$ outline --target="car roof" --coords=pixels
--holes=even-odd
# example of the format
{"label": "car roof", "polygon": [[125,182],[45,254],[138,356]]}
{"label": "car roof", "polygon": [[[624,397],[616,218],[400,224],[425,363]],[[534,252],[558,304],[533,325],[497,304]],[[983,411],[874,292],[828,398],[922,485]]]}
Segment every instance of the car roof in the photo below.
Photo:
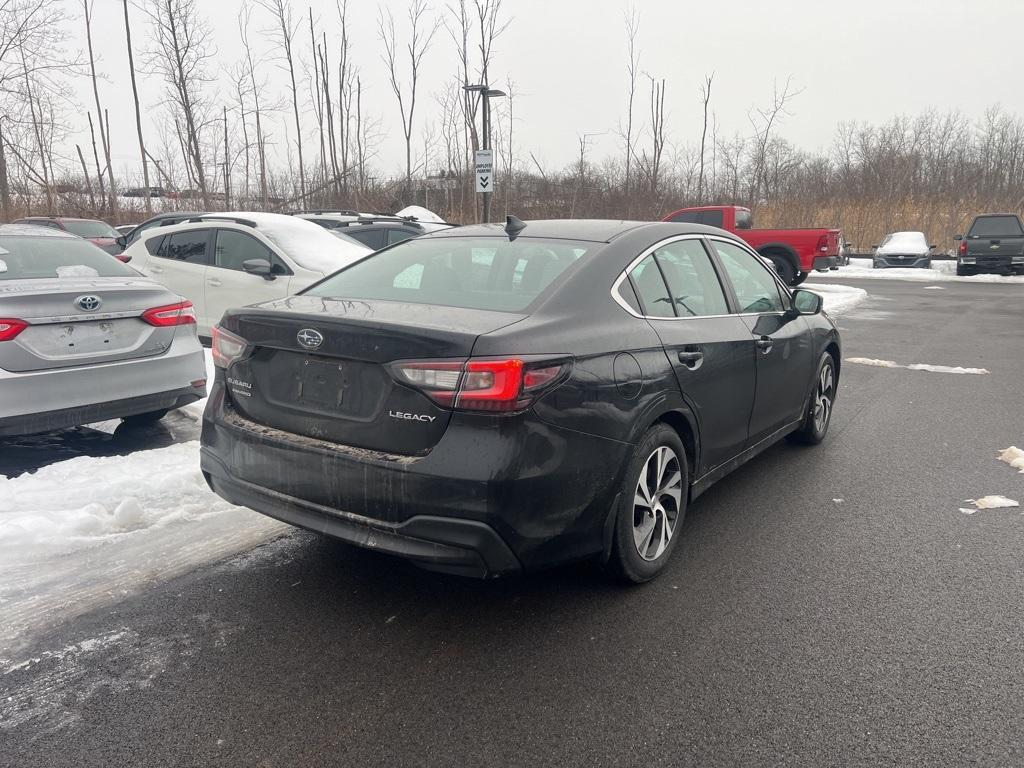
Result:
{"label": "car roof", "polygon": [[[564,239],[597,242],[609,242],[628,233],[648,231],[654,239],[680,234],[706,234],[723,235],[735,240],[736,236],[717,228],[698,224],[674,222],[651,222],[623,220],[577,219],[525,220],[526,227],[519,233],[521,237],[548,239]],[[507,237],[503,224],[493,223],[461,226],[424,234],[423,238],[466,237]]]}
{"label": "car roof", "polygon": [[99,219],[80,217],[52,216],[38,216],[31,216],[21,217],[18,221],[45,221],[68,222],[89,221],[87,222],[103,221]]}
{"label": "car roof", "polygon": [[0,224],[0,236],[39,237],[49,237],[71,239],[81,239],[76,235],[62,230],[40,227],[30,224],[10,223],[12,224]]}

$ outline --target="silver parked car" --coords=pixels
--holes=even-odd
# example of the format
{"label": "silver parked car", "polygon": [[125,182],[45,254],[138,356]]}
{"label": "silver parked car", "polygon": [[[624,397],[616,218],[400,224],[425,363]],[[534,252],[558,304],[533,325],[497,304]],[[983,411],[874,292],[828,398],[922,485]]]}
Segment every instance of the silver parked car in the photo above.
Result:
{"label": "silver parked car", "polygon": [[905,231],[887,234],[880,244],[876,246],[873,255],[873,268],[904,267],[931,268],[931,252],[935,246],[929,245],[923,232]]}
{"label": "silver parked car", "polygon": [[191,304],[88,242],[64,232],[27,225],[0,225],[0,436],[30,434],[115,418],[144,422],[155,421],[171,410],[206,396],[206,368]]}

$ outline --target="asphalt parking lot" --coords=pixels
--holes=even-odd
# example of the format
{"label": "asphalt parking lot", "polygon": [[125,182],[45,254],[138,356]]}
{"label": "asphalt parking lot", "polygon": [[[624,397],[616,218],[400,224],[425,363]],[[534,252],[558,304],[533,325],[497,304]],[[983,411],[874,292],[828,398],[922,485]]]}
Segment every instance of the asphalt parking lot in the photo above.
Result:
{"label": "asphalt parking lot", "polygon": [[[988,375],[961,375],[845,364],[829,439],[819,448],[778,445],[713,488],[691,507],[673,560],[658,580],[640,588],[618,587],[584,564],[514,579],[480,582],[426,573],[399,561],[295,532],[231,561],[210,565],[40,634],[0,668],[0,766],[367,765],[449,766],[564,765],[798,765],[1003,766],[1024,764],[1024,515],[1021,508],[960,512],[965,500],[996,493],[1024,502],[1024,476],[996,459],[998,450],[1024,443],[1024,287],[1013,285],[864,280],[870,298],[840,319],[846,357],[988,369]],[[86,429],[22,444],[16,459],[4,444],[2,473],[96,450],[128,451],[195,437],[188,424],[174,422],[158,433],[127,435]]]}

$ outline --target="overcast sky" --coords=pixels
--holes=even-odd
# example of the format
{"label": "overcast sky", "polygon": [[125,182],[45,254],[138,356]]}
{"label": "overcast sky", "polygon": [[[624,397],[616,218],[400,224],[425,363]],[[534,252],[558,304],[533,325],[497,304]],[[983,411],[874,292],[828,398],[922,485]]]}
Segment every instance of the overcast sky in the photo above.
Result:
{"label": "overcast sky", "polygon": [[[1014,112],[1024,112],[1021,53],[1013,41],[1024,24],[1024,4],[1015,0],[863,0],[839,3],[832,0],[731,0],[724,2],[666,0],[504,0],[504,12],[512,22],[495,47],[491,87],[503,87],[508,77],[516,83],[516,146],[521,157],[531,152],[552,168],[566,164],[578,153],[578,135],[592,133],[594,159],[620,151],[614,131],[624,116],[627,81],[623,14],[633,4],[640,13],[639,43],[642,70],[666,79],[669,140],[682,144],[699,142],[701,113],[699,87],[705,74],[715,72],[712,104],[721,136],[749,132],[748,111],[770,101],[774,82],[791,77],[801,92],[780,132],[805,150],[828,147],[840,120],[879,121],[932,108],[959,109],[972,116],[994,103]],[[109,79],[101,85],[101,97],[112,114],[113,150],[117,169],[136,168],[137,154],[120,0],[96,0],[95,22],[99,68]],[[398,172],[403,159],[397,108],[387,82],[376,31],[378,5],[372,0],[349,0],[355,57],[368,90],[364,110],[381,118],[385,136],[379,162],[385,174]],[[457,68],[453,43],[442,28],[425,60],[416,134],[437,117],[433,96]],[[215,32],[218,65],[226,69],[242,56],[236,18],[241,0],[197,0],[200,10]],[[274,68],[272,42],[256,32],[271,21],[256,9],[252,36],[274,89],[284,94],[284,80]],[[158,78],[141,78],[147,135],[153,136],[162,93]],[[334,0],[292,1],[297,15],[304,16],[310,6],[329,31],[337,29]],[[136,54],[152,45],[148,26],[141,12],[131,11]],[[82,107],[93,108],[86,80],[77,89]],[[75,24],[72,47],[85,47],[84,24]],[[408,0],[385,0],[400,21]],[[307,61],[308,29],[302,28],[298,40]],[[310,110],[303,118],[310,137],[316,123]],[[445,16],[445,0],[434,0],[433,13]],[[637,116],[646,119],[646,97],[638,102]],[[273,130],[279,144],[285,139],[280,123]],[[80,0],[67,0],[69,7],[80,12]],[[228,87],[220,86],[221,98],[229,98]]]}

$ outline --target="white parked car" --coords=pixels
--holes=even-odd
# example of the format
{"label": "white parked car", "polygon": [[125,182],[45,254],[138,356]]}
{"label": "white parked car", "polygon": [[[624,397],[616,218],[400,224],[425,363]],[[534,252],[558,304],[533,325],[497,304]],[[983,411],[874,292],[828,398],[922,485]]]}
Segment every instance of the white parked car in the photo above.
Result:
{"label": "white parked car", "polygon": [[184,223],[148,230],[124,254],[131,257],[131,265],[191,301],[195,308],[199,333],[208,337],[225,310],[289,296],[370,253],[371,249],[336,237],[317,225],[289,215],[255,212],[203,214]]}
{"label": "white parked car", "polygon": [[889,233],[875,249],[873,256],[873,268],[900,267],[910,267],[931,268],[931,252],[935,247],[928,244],[926,237],[922,232],[914,232],[913,231]]}

